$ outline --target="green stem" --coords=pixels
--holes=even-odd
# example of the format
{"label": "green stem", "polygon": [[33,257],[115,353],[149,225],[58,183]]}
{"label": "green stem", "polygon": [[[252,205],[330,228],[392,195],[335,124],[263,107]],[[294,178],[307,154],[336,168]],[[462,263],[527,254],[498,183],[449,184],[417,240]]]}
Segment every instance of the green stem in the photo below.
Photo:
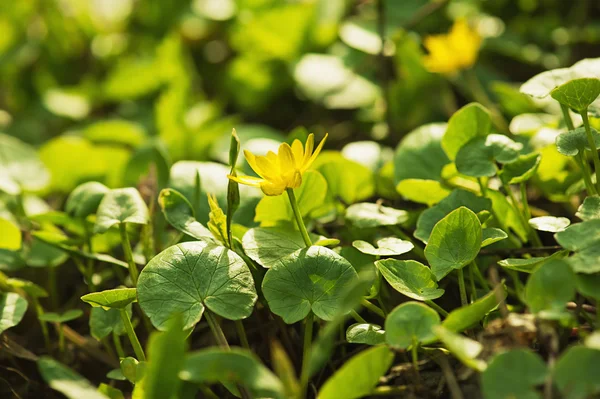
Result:
{"label": "green stem", "polygon": [[597,195],[596,189],[593,184],[589,167],[586,160],[585,160],[583,151],[580,151],[575,157],[576,162],[581,170],[588,195]]}
{"label": "green stem", "polygon": [[134,262],[133,258],[133,254],[131,244],[127,232],[126,227],[126,223],[120,223],[119,226],[121,237],[122,245],[124,253],[125,258],[128,265],[131,279],[134,287],[137,286],[137,282],[139,274],[137,267]]}
{"label": "green stem", "polygon": [[120,309],[119,308],[121,317],[124,327],[137,358],[140,361],[146,361],[146,357],[139,340],[136,334],[130,319],[125,309],[124,308]]}
{"label": "green stem", "polygon": [[306,247],[311,247],[312,243],[305,225],[296,199],[294,192],[292,188],[287,188],[286,190],[298,227],[301,233],[303,239],[305,243]]}
{"label": "green stem", "polygon": [[55,323],[55,328],[57,332],[59,340],[59,352],[61,356],[61,358],[64,354],[65,347],[65,343],[63,331],[61,326],[60,323]]}
{"label": "green stem", "polygon": [[461,302],[462,306],[466,306],[468,303],[466,292],[465,282],[464,277],[464,273],[462,268],[461,268],[457,270],[458,274],[459,289],[460,293]]}
{"label": "green stem", "polygon": [[[94,260],[90,258],[86,260],[86,274],[85,278],[88,280],[87,283],[91,293],[95,291],[95,286],[93,282],[94,264]],[[93,253],[92,238],[92,234],[87,223],[84,218],[82,221],[84,227],[85,237],[85,249],[91,254]]]}
{"label": "green stem", "polygon": [[597,192],[600,192],[600,157],[599,157],[594,138],[592,134],[590,124],[587,113],[587,109],[580,113],[582,117],[583,123],[584,124],[589,146],[592,153],[596,177],[596,188]]}
{"label": "green stem", "polygon": [[563,119],[569,131],[570,130],[575,130],[574,125],[571,117],[569,113],[569,108],[565,105],[559,102],[563,116]]}
{"label": "green stem", "polygon": [[426,300],[425,303],[429,306],[435,310],[441,315],[445,317],[448,316],[449,313],[441,307],[431,300]]}
{"label": "green stem", "polygon": [[375,313],[383,318],[385,318],[385,314],[382,309],[365,299],[361,299],[361,305],[374,313]]}
{"label": "green stem", "polygon": [[301,385],[300,398],[306,398],[309,380],[310,379],[309,372],[310,359],[312,346],[313,328],[314,320],[314,316],[312,310],[306,318],[306,322],[304,330],[303,349],[302,367],[301,374]]}
{"label": "green stem", "polygon": [[230,349],[228,342],[225,335],[216,318],[210,311],[206,310],[204,314],[211,330],[216,341],[219,346],[226,349]]}
{"label": "green stem", "polygon": [[418,343],[417,339],[414,337],[413,338],[411,349],[411,353],[413,368],[415,372],[417,385],[420,385],[421,383],[418,361]]}
{"label": "green stem", "polygon": [[507,122],[497,106],[488,95],[480,82],[473,69],[470,69],[465,71],[467,85],[473,98],[488,108],[491,113],[492,120],[496,127],[500,131],[504,133],[509,133],[509,127]]}
{"label": "green stem", "polygon": [[520,184],[520,188],[521,198],[523,208],[523,212],[526,219],[527,220],[531,219],[531,213],[528,201],[527,192],[525,182],[521,182]]}
{"label": "green stem", "polygon": [[235,320],[235,324],[238,336],[239,339],[242,346],[246,349],[250,350],[250,347],[246,332],[242,321],[240,320]]}
{"label": "green stem", "polygon": [[112,334],[113,343],[119,359],[125,358],[126,357],[121,343],[120,337],[114,332]]}
{"label": "green stem", "polygon": [[477,180],[480,187],[481,195],[482,197],[486,197],[487,193],[487,184],[484,183],[484,178],[481,177],[477,179]]}
{"label": "green stem", "polygon": [[471,293],[471,301],[473,301],[477,300],[477,293],[474,278],[474,269],[477,268],[477,267],[474,262],[474,261],[469,264],[469,278]]}
{"label": "green stem", "polygon": [[362,323],[367,323],[367,321],[355,311],[353,309],[350,313],[350,314],[357,322]]}
{"label": "green stem", "polygon": [[49,333],[47,325],[48,323],[38,318],[44,314],[44,310],[39,301],[37,297],[30,296],[34,306],[42,332],[44,339],[45,345],[48,352],[49,353],[51,349],[50,342]]}
{"label": "green stem", "polygon": [[485,279],[475,261],[473,261],[473,266],[474,264],[473,270],[475,274],[480,283],[482,288],[489,290],[491,289],[490,285],[486,279]]}
{"label": "green stem", "polygon": [[542,243],[538,235],[537,231],[530,226],[526,217],[524,213],[519,206],[519,204],[511,189],[509,185],[500,179],[502,181],[502,185],[511,200],[514,210],[518,215],[522,225],[523,225],[524,229],[528,232],[533,244],[537,247],[541,247]]}

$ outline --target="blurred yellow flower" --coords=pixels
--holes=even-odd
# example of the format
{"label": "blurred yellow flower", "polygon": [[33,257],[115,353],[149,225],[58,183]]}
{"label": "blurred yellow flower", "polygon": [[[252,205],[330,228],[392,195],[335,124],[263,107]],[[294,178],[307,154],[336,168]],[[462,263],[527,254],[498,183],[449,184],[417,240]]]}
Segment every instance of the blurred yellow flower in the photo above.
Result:
{"label": "blurred yellow flower", "polygon": [[270,150],[266,156],[256,156],[248,151],[244,151],[245,158],[254,171],[261,177],[259,178],[248,176],[238,176],[228,175],[228,178],[239,183],[255,187],[259,187],[267,196],[275,196],[280,195],[288,188],[292,189],[300,186],[302,182],[302,174],[309,168],[316,158],[323,147],[327,134],[313,152],[314,142],[314,134],[309,134],[304,148],[300,141],[296,139],[291,146],[286,143],[282,143],[279,147],[277,155]]}
{"label": "blurred yellow flower", "polygon": [[463,69],[467,69],[473,66],[477,59],[482,40],[481,36],[475,30],[470,27],[466,21],[461,19],[456,21],[448,34],[435,35],[426,37],[423,44],[430,53],[424,58],[424,65],[430,71],[436,73],[449,74],[453,74]]}

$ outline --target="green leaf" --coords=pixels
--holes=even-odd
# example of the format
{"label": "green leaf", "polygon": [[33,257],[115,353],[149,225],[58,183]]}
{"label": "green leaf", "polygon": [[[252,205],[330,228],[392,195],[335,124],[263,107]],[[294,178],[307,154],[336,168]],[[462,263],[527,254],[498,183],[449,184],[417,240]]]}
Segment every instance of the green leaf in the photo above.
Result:
{"label": "green leaf", "polygon": [[[298,250],[306,246],[299,231],[278,226],[276,227],[264,227],[249,229],[244,235],[242,241],[244,250],[249,257],[265,268],[271,267],[285,257]],[[311,239],[314,243],[319,237],[310,233]]]}
{"label": "green leaf", "polygon": [[87,126],[82,132],[85,138],[95,143],[111,144],[115,144],[132,147],[138,147],[144,143],[147,139],[147,135],[142,125],[137,123],[122,119],[107,119],[95,122]]}
{"label": "green leaf", "polygon": [[125,398],[121,390],[118,389],[104,383],[101,383],[98,388],[98,392],[105,395],[106,396],[111,399],[125,399]]}
{"label": "green leaf", "polygon": [[[556,137],[556,144],[558,152],[566,156],[576,156],[581,151],[587,150],[591,151],[586,131],[584,127],[579,127],[575,129],[561,134]],[[591,127],[592,136],[593,136],[596,149],[600,148],[600,133],[595,129]]]}
{"label": "green leaf", "polygon": [[560,103],[579,112],[583,112],[587,110],[588,106],[593,103],[600,94],[600,79],[594,78],[579,78],[567,82],[552,90],[551,96]]}
{"label": "green leaf", "polygon": [[378,256],[389,256],[400,255],[411,251],[414,247],[412,242],[392,237],[388,237],[377,240],[376,247],[365,241],[357,240],[352,243],[353,247],[366,254]]}
{"label": "green leaf", "polygon": [[531,312],[539,314],[540,317],[553,319],[558,318],[562,318],[566,312],[566,303],[572,300],[575,295],[575,276],[568,264],[562,260],[553,260],[544,264],[537,269],[529,276],[525,289],[525,300]]}
{"label": "green leaf", "polygon": [[166,187],[169,178],[170,158],[168,152],[163,143],[157,140],[149,140],[135,150],[128,160],[124,168],[123,179],[123,185],[132,186],[138,184],[141,177],[148,176],[152,176],[158,189]]}
{"label": "green leaf", "polygon": [[594,397],[600,392],[600,382],[597,377],[597,371],[600,367],[600,350],[589,348],[582,346],[572,346],[565,351],[560,357],[556,363],[553,372],[553,378],[564,398],[575,399],[582,399]]}
{"label": "green leaf", "polygon": [[150,336],[147,350],[148,360],[145,372],[142,381],[135,387],[134,396],[141,390],[144,399],[159,399],[175,397],[181,383],[178,375],[183,366],[185,359],[187,333],[183,328],[183,319],[180,317],[174,317],[168,324],[166,331],[162,332],[155,332]]}
{"label": "green leaf", "polygon": [[243,385],[249,389],[253,397],[264,397],[284,399],[284,390],[281,381],[250,352],[238,348],[224,349],[210,348],[190,353],[185,358],[185,362],[179,376],[182,380],[202,384],[209,384],[218,382]]}
{"label": "green leaf", "polygon": [[443,186],[439,181],[422,179],[405,179],[397,183],[396,190],[404,199],[415,202],[425,204],[430,206],[438,203],[449,195],[451,191]]}
{"label": "green leaf", "polygon": [[509,237],[503,230],[496,228],[483,228],[482,233],[482,238],[481,247],[484,247],[505,239]]}
{"label": "green leaf", "polygon": [[520,89],[521,92],[536,98],[545,98],[557,87],[569,81],[578,77],[577,72],[574,68],[577,64],[576,64],[571,68],[561,68],[543,72],[533,77],[523,84]]}
{"label": "green leaf", "polygon": [[600,220],[593,219],[588,221],[571,225],[564,230],[556,233],[555,237],[557,241],[562,247],[571,251],[580,251],[593,245],[600,241]]}
{"label": "green leaf", "polygon": [[[119,309],[113,308],[105,309],[101,307],[92,307],[89,321],[90,333],[96,340],[101,340],[113,332],[118,335],[124,335],[125,331]],[[131,306],[129,305],[125,308],[129,317],[131,318],[132,312]]]}
{"label": "green leaf", "polygon": [[108,397],[97,391],[95,387],[86,379],[71,369],[48,356],[41,356],[37,363],[40,373],[45,382],[53,389],[61,393],[70,399],[79,399],[83,398],[90,399],[107,399]]}
{"label": "green leaf", "polygon": [[79,318],[83,315],[83,311],[80,309],[72,309],[74,310],[69,310],[61,314],[49,312],[41,314],[38,318],[43,321],[49,322],[60,323],[65,323],[72,320]]}
{"label": "green leaf", "polygon": [[18,195],[22,190],[27,191],[38,191],[44,189],[50,181],[50,175],[34,148],[16,138],[0,133],[0,191],[4,191],[11,195]]}
{"label": "green leaf", "polygon": [[136,384],[141,381],[145,374],[147,363],[144,361],[139,361],[132,357],[126,357],[120,360],[120,368],[122,373],[129,382]]}
{"label": "green leaf", "polygon": [[497,170],[496,162],[501,163],[507,163],[515,161],[518,157],[523,145],[512,140],[506,136],[497,134],[491,134],[485,137],[477,137],[463,145],[456,155],[456,167],[459,172],[468,176],[477,177],[491,177],[497,174]]}
{"label": "green leaf", "polygon": [[438,281],[454,270],[460,269],[472,262],[478,254],[482,244],[482,229],[477,215],[467,208],[461,207],[447,215],[435,225],[425,249],[425,255],[431,266],[432,271]]}
{"label": "green leaf", "polygon": [[[319,172],[310,170],[303,174],[301,186],[294,190],[302,216],[305,217],[323,205],[327,192],[327,183],[325,179]],[[282,221],[288,221],[293,220],[294,216],[287,194],[278,196],[266,196],[262,198],[256,207],[256,214],[255,221],[264,224],[273,224]]]}
{"label": "green leaf", "polygon": [[199,240],[203,240],[208,239],[213,240],[213,234],[208,229],[195,219],[194,212],[191,205],[185,197],[177,191],[173,189],[162,189],[158,198],[158,203],[168,223],[179,231]]}
{"label": "green leaf", "polygon": [[596,300],[600,300],[600,274],[577,274],[575,277],[575,281],[578,292],[587,297],[592,298]]}
{"label": "green leaf", "polygon": [[498,305],[501,301],[505,299],[507,294],[505,288],[499,284],[494,290],[483,297],[470,304],[452,311],[445,319],[442,324],[442,326],[453,332],[460,332],[465,330],[476,324],[481,320]]}
{"label": "green leaf", "polygon": [[387,259],[377,261],[374,263],[387,282],[397,291],[410,298],[421,301],[432,300],[440,297],[444,294],[444,290],[439,288],[432,271],[426,266],[414,260],[406,260]]}
{"label": "green leaf", "polygon": [[534,387],[544,383],[548,372],[547,367],[543,360],[536,354],[524,349],[514,349],[494,356],[481,376],[482,391],[486,399],[499,399],[514,398],[533,399],[541,397]]}
{"label": "green leaf", "polygon": [[542,231],[555,233],[561,231],[565,230],[570,224],[570,220],[564,217],[544,216],[533,218],[528,221],[528,222],[531,227],[537,230]]}
{"label": "green leaf", "polygon": [[391,365],[394,358],[394,353],[386,346],[383,345],[365,350],[351,358],[325,382],[319,392],[318,397],[321,399],[336,399],[340,398],[353,399],[364,397],[369,395],[378,383],[380,378],[384,375]]}
{"label": "green leaf", "polygon": [[417,222],[417,227],[415,231],[414,236],[425,243],[427,243],[434,226],[447,215],[456,209],[462,206],[466,207],[475,213],[478,213],[485,210],[487,211],[491,210],[492,202],[487,198],[480,197],[468,191],[459,189],[455,189],[452,193],[438,204],[422,212]]}
{"label": "green leaf", "polygon": [[168,320],[178,313],[182,313],[184,318],[184,329],[190,328],[199,322],[205,308],[227,319],[236,320],[246,318],[252,313],[257,296],[251,273],[244,261],[234,252],[224,247],[201,241],[187,242],[169,247],[154,257],[141,272],[138,282],[138,297],[140,306],[150,319],[153,325],[159,329],[164,329]]}
{"label": "green leaf", "polygon": [[89,304],[93,307],[113,308],[120,309],[124,308],[131,303],[137,301],[136,288],[118,288],[97,292],[90,293],[81,297],[81,300]]}
{"label": "green leaf", "polygon": [[357,273],[349,262],[331,250],[323,247],[312,247],[299,250],[284,258],[270,268],[265,275],[262,285],[262,290],[272,312],[282,317],[286,323],[291,324],[301,320],[308,315],[310,311],[323,320],[332,320],[342,308],[340,301],[345,287],[357,278]]}
{"label": "green leaf", "polygon": [[396,184],[405,179],[420,179],[439,180],[443,167],[450,162],[442,147],[441,141],[447,126],[445,123],[436,123],[434,124],[426,124],[412,131],[405,136],[396,149],[394,157],[394,183]]}
{"label": "green leaf", "polygon": [[355,227],[360,229],[373,227],[395,225],[405,223],[409,218],[408,212],[372,203],[359,203],[351,205],[347,208],[345,218]]}
{"label": "green leaf", "polygon": [[600,196],[589,196],[584,199],[583,203],[579,207],[577,211],[576,216],[585,221],[596,219],[600,219]]}
{"label": "green leaf", "polygon": [[91,214],[96,213],[99,205],[105,194],[110,191],[106,186],[98,182],[87,182],[78,186],[70,193],[66,203],[65,209],[68,214],[78,218],[84,218]]}
{"label": "green leaf", "polygon": [[276,340],[272,340],[270,344],[272,365],[274,371],[283,384],[286,397],[290,398],[294,398],[298,396],[300,389],[300,383],[296,374],[293,362],[285,351],[282,345]]}
{"label": "green leaf", "polygon": [[491,129],[492,123],[489,111],[484,107],[477,103],[471,103],[466,105],[452,115],[450,119],[445,133],[442,139],[441,144],[445,152],[450,160],[454,160],[459,152],[468,142],[477,137],[489,135]]}
{"label": "green leaf", "polygon": [[433,328],[434,333],[437,337],[455,357],[468,367],[480,372],[484,371],[487,365],[484,361],[476,358],[481,354],[483,347],[479,342],[459,334],[457,334],[440,325]]}
{"label": "green leaf", "polygon": [[106,231],[115,224],[127,223],[144,224],[148,223],[148,209],[138,190],[132,187],[127,188],[114,189],[105,194],[99,206],[97,213],[97,219],[94,228],[94,233],[102,233]]}
{"label": "green leaf", "polygon": [[11,288],[11,289],[22,290],[29,296],[35,298],[39,298],[48,297],[48,294],[46,290],[40,286],[30,281],[20,279],[16,278],[9,278],[5,281],[7,286]]}
{"label": "green leaf", "polygon": [[505,164],[499,174],[500,178],[504,180],[508,184],[519,184],[527,181],[535,175],[542,158],[540,154],[536,153],[532,153],[524,155],[520,155],[515,161]]}
{"label": "green leaf", "polygon": [[4,218],[0,217],[0,249],[8,250],[13,251],[17,251],[21,249],[22,243],[21,231],[17,225],[11,221]]}
{"label": "green leaf", "polygon": [[375,186],[373,172],[363,165],[353,161],[340,157],[340,158],[318,165],[317,169],[323,176],[327,182],[328,195],[334,199],[340,199],[346,204],[352,204],[370,197],[374,194]]}
{"label": "green leaf", "polygon": [[348,343],[362,344],[373,345],[377,345],[385,343],[385,331],[379,325],[366,323],[355,323],[348,327],[346,331],[346,339]]}
{"label": "green leaf", "polygon": [[525,226],[524,227],[520,216],[504,194],[495,190],[487,190],[487,196],[492,202],[492,213],[500,226],[507,231],[512,230],[523,242],[527,242],[529,233],[529,229]]}
{"label": "green leaf", "polygon": [[223,211],[220,207],[214,195],[209,194],[208,198],[209,204],[210,209],[209,216],[208,228],[212,234],[221,244],[226,246],[229,245],[229,241],[227,219]]}
{"label": "green leaf", "polygon": [[405,302],[390,312],[385,321],[386,340],[389,346],[401,349],[406,349],[416,342],[426,342],[435,338],[433,331],[433,327],[440,324],[440,317],[438,313],[426,305],[416,302]]}
{"label": "green leaf", "polygon": [[520,258],[510,258],[499,261],[498,265],[508,269],[526,273],[531,273],[544,263],[545,263],[553,259],[561,259],[565,254],[566,256],[566,251],[559,251],[548,257],[542,257]]}
{"label": "green leaf", "polygon": [[19,295],[15,293],[0,293],[0,334],[6,330],[19,324],[21,321],[28,307],[27,301]]}

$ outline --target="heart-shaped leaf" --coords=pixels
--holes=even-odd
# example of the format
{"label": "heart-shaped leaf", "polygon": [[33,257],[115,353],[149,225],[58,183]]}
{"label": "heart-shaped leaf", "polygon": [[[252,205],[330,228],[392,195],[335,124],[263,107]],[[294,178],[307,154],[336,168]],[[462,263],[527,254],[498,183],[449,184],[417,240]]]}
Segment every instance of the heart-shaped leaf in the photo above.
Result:
{"label": "heart-shaped leaf", "polygon": [[78,186],[72,191],[67,199],[66,206],[66,212],[71,215],[78,218],[84,218],[91,214],[96,213],[100,203],[106,193],[110,191],[110,189],[104,185],[98,182],[87,182]]}
{"label": "heart-shaped leaf", "polygon": [[[590,150],[587,134],[584,127],[580,127],[557,136],[556,141],[557,150],[562,154],[568,156],[576,156],[581,151]],[[595,129],[591,127],[592,136],[597,149],[600,149],[600,133]]]}
{"label": "heart-shaped leaf", "polygon": [[131,303],[137,301],[136,288],[120,288],[116,289],[90,293],[81,297],[80,299],[94,307],[102,307],[106,309],[111,308],[120,309],[124,308]]}
{"label": "heart-shaped leaf", "polygon": [[380,346],[368,349],[354,356],[350,359],[326,381],[320,390],[318,396],[321,399],[337,399],[341,398],[350,399],[355,399],[369,396],[378,383],[380,378],[384,375],[391,365],[394,358],[394,354],[387,346]]}
{"label": "heart-shaped leaf", "polygon": [[115,224],[127,223],[146,224],[148,220],[148,209],[138,190],[132,187],[127,188],[113,189],[105,194],[98,208],[96,224],[94,228],[94,233],[102,233],[106,231]]}
{"label": "heart-shaped leaf", "polygon": [[525,299],[529,308],[532,313],[537,313],[539,317],[551,319],[560,319],[565,317],[567,302],[571,301],[575,295],[575,276],[568,264],[562,260],[553,260],[544,264],[537,269],[529,276],[525,289]]}
{"label": "heart-shaped leaf", "polygon": [[453,270],[460,269],[472,262],[478,254],[481,247],[482,239],[482,231],[481,224],[476,214],[467,208],[461,207],[450,213],[435,225],[425,249],[425,255],[437,280],[439,281]]}
{"label": "heart-shaped leaf", "polygon": [[168,223],[181,232],[199,240],[207,239],[214,240],[212,233],[203,225],[195,219],[194,212],[191,205],[185,197],[177,191],[173,189],[162,189],[157,200]]}
{"label": "heart-shaped leaf", "polygon": [[483,136],[484,137],[490,133],[492,124],[491,118],[488,109],[477,103],[471,103],[466,105],[452,115],[448,123],[448,126],[441,143],[444,150],[450,159],[453,160],[457,157],[459,152],[468,142],[477,137]]}
{"label": "heart-shaped leaf", "polygon": [[61,314],[55,313],[50,312],[39,315],[39,320],[46,321],[46,322],[63,323],[79,318],[83,315],[83,311],[80,309],[74,309],[65,312]]}
{"label": "heart-shaped leaf", "polygon": [[388,283],[396,290],[406,296],[413,299],[423,301],[436,299],[440,297],[444,294],[444,290],[439,288],[432,271],[426,266],[414,260],[404,260],[387,259],[374,262],[376,266]]}
{"label": "heart-shaped leaf", "polygon": [[[250,258],[266,268],[270,268],[274,264],[278,263],[280,260],[294,252],[305,247],[305,244],[299,231],[290,228],[276,227],[254,228],[247,231],[244,235],[242,241],[244,250]],[[312,242],[320,240],[318,236],[310,234]]]}
{"label": "heart-shaped leaf", "polygon": [[37,361],[38,368],[43,379],[51,388],[61,393],[70,399],[79,399],[83,398],[90,399],[108,399],[108,397],[97,391],[95,387],[86,379],[71,369],[48,356],[43,356]]}
{"label": "heart-shaped leaf", "polygon": [[323,247],[312,246],[295,252],[273,265],[266,273],[262,285],[263,293],[272,312],[282,317],[286,323],[291,324],[303,319],[311,311],[320,318],[326,320],[332,320],[341,309],[340,300],[345,287],[357,278],[357,273],[349,262],[331,250]]}
{"label": "heart-shaped leaf", "polygon": [[587,110],[588,106],[593,103],[600,94],[600,79],[594,78],[581,78],[577,79],[571,80],[559,86],[552,90],[551,96],[560,103],[579,112],[583,112]]}
{"label": "heart-shaped leaf", "polygon": [[600,196],[589,196],[585,198],[583,203],[580,206],[577,211],[576,216],[585,221],[596,219],[600,219]]}
{"label": "heart-shaped leaf", "polygon": [[0,293],[0,334],[6,330],[19,324],[21,321],[27,309],[28,305],[27,300],[15,293]]}
{"label": "heart-shaped leaf", "polygon": [[544,216],[533,218],[528,221],[530,226],[537,230],[541,231],[552,232],[554,233],[565,230],[570,224],[570,220],[564,217]]}
{"label": "heart-shaped leaf", "polygon": [[482,373],[481,377],[482,389],[485,397],[489,399],[524,398],[537,398],[541,397],[537,393],[535,387],[544,383],[548,372],[547,367],[543,360],[538,355],[523,349],[514,349],[497,355],[491,360],[486,370]]}
{"label": "heart-shaped leaf", "polygon": [[190,353],[185,358],[185,362],[179,374],[182,380],[200,384],[209,384],[218,382],[236,384],[241,384],[249,389],[253,397],[259,397],[284,399],[284,390],[281,381],[250,352],[238,348],[224,349],[210,348]]}
{"label": "heart-shaped leaf", "polygon": [[459,334],[457,334],[440,325],[441,326],[434,326],[433,330],[438,339],[444,344],[449,351],[465,365],[477,371],[484,371],[487,365],[483,361],[476,358],[481,354],[483,347],[479,342]]}
{"label": "heart-shaped leaf", "polygon": [[440,316],[436,311],[425,305],[417,302],[406,302],[396,307],[387,317],[385,321],[386,340],[389,346],[401,349],[405,349],[417,342],[424,342],[429,341],[435,338],[433,327],[440,324]]}
{"label": "heart-shaped leaf", "polygon": [[497,172],[496,162],[501,163],[507,163],[515,161],[523,147],[522,144],[515,142],[506,136],[495,134],[491,134],[485,137],[477,137],[470,141],[460,148],[456,156],[456,167],[459,172],[468,176],[477,177],[493,177]]}
{"label": "heart-shaped leaf", "polygon": [[373,345],[377,345],[381,344],[385,342],[385,331],[379,325],[366,323],[357,323],[350,325],[346,331],[346,339],[349,343]]}
{"label": "heart-shaped leaf", "polygon": [[508,184],[519,184],[528,180],[535,175],[542,158],[540,154],[536,153],[532,153],[524,155],[520,155],[515,161],[505,164],[499,174],[501,179],[502,179]]}
{"label": "heart-shaped leaf", "polygon": [[496,228],[483,228],[482,233],[482,238],[481,247],[484,247],[505,239],[509,237],[503,230]]}
{"label": "heart-shaped leaf", "polygon": [[408,212],[372,203],[360,203],[358,204],[353,204],[347,208],[345,218],[355,227],[359,229],[382,226],[395,225],[403,223],[407,221],[409,217]]}
{"label": "heart-shaped leaf", "polygon": [[184,328],[188,329],[198,323],[206,307],[213,312],[228,319],[235,320],[246,318],[252,313],[257,297],[252,276],[248,267],[240,256],[227,248],[201,241],[196,242],[187,242],[169,247],[154,257],[141,272],[138,282],[138,298],[140,305],[155,327],[164,329],[167,321],[177,313],[182,313],[184,318]]}
{"label": "heart-shaped leaf", "polygon": [[556,363],[553,372],[553,378],[564,398],[575,399],[583,399],[593,397],[600,392],[600,381],[598,380],[596,371],[600,368],[600,350],[581,346],[572,346],[565,351]]}
{"label": "heart-shaped leaf", "polygon": [[424,179],[439,180],[443,167],[450,162],[447,155],[442,148],[441,141],[447,126],[445,123],[434,123],[424,125],[408,133],[402,140],[396,149],[394,157],[394,182],[396,184],[405,179]]}
{"label": "heart-shaped leaf", "polygon": [[14,137],[0,133],[0,191],[4,191],[12,195],[18,195],[22,190],[29,191],[38,191],[46,187],[50,181],[50,174],[40,159],[34,148]]}
{"label": "heart-shaped leaf", "polygon": [[505,288],[499,284],[494,290],[483,297],[466,306],[454,310],[443,320],[442,326],[453,332],[461,332],[477,323],[481,320],[498,305],[501,301],[505,299],[507,294]]}
{"label": "heart-shaped leaf", "polygon": [[412,242],[392,237],[388,237],[377,240],[376,247],[365,241],[357,240],[352,243],[353,247],[354,247],[363,253],[376,256],[391,256],[400,255],[411,251],[414,247]]}

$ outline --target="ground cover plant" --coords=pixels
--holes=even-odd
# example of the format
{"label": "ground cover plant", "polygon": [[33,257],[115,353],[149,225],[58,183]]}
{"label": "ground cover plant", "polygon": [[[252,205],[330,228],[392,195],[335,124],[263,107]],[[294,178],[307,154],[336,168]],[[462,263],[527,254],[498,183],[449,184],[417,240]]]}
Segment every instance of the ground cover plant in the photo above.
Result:
{"label": "ground cover plant", "polygon": [[600,39],[596,23],[600,8],[594,2],[441,0],[285,0],[103,1],[93,2],[35,0],[0,4],[0,398],[216,398],[347,399],[373,397],[416,398],[591,398],[600,396],[600,136],[600,62],[591,49]]}

